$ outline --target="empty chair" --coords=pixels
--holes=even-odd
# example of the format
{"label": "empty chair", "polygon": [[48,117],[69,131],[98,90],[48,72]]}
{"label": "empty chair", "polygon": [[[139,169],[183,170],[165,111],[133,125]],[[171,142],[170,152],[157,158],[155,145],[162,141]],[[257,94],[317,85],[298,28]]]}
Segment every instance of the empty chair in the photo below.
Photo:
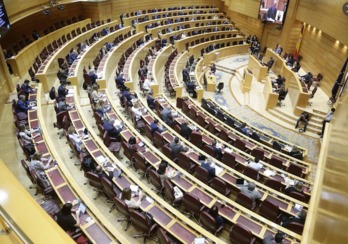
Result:
{"label": "empty chair", "polygon": [[190,142],[199,148],[202,148],[203,145],[202,136],[199,132],[195,131],[193,131],[190,136]]}
{"label": "empty chair", "polygon": [[299,166],[295,164],[291,163],[287,169],[286,170],[287,172],[302,178],[303,176],[302,169],[303,171],[302,167]]}
{"label": "empty chair", "polygon": [[210,183],[212,179],[211,178],[209,174],[208,170],[200,166],[199,166],[195,168],[194,176],[199,180],[205,183]]}
{"label": "empty chair", "polygon": [[50,183],[47,179],[42,177],[37,174],[35,170],[30,170],[30,175],[31,173],[32,178],[35,183],[37,187],[38,192],[39,192],[44,195],[49,195],[54,192],[54,191]]}
{"label": "empty chair", "polygon": [[232,154],[228,152],[224,152],[222,159],[222,163],[223,163],[228,166],[232,168],[235,168],[237,163],[236,164],[235,156]]}
{"label": "empty chair", "polygon": [[272,148],[278,151],[281,151],[282,147],[281,144],[276,141],[273,141]]}
{"label": "empty chair", "polygon": [[[126,203],[118,197],[117,196],[112,199],[118,212],[125,216],[116,220],[118,221],[116,222],[126,221],[126,225],[124,230],[126,231],[128,228],[131,220],[130,217],[130,212]],[[137,211],[133,209],[132,211]]]}
{"label": "empty chair", "polygon": [[279,208],[279,206],[274,204],[268,200],[266,199],[260,204],[259,209],[259,214],[264,217],[276,223],[278,223],[281,215]]}
{"label": "empty chair", "polygon": [[141,178],[141,179],[148,176],[148,172],[150,168],[151,164],[150,166],[146,161],[145,157],[140,152],[136,152],[134,155],[133,160],[133,165],[136,170],[140,169],[143,172],[139,173],[142,175]]}
{"label": "empty chair", "polygon": [[229,236],[232,243],[243,244],[251,244],[255,243],[256,239],[253,235],[251,231],[247,229],[243,226],[237,223],[233,225],[230,231],[230,235]]}
{"label": "empty chair", "polygon": [[290,196],[298,200],[303,202],[307,202],[306,199],[305,195],[299,192],[293,191],[294,192],[290,192],[289,195]]}
{"label": "empty chair", "polygon": [[210,187],[217,191],[225,196],[229,196],[231,192],[231,191],[227,186],[226,182],[217,177],[213,178],[210,184]]}
{"label": "empty chair", "polygon": [[[56,116],[57,120],[57,122],[53,123],[54,128],[57,128],[58,130],[63,129],[66,127],[66,123],[62,122],[64,121],[68,121],[63,119],[65,118],[63,117],[69,116],[68,113],[68,111],[61,111],[63,112],[59,112]],[[59,135],[59,139],[61,139],[62,136],[63,135],[58,132],[57,134]]]}
{"label": "empty chair", "polygon": [[246,151],[247,150],[245,142],[241,140],[238,138],[235,140],[234,146],[242,151]]}
{"label": "empty chair", "polygon": [[103,135],[103,141],[105,145],[111,152],[115,154],[119,154],[121,147],[121,143],[119,142],[111,141],[111,139],[107,131],[105,131]]}
{"label": "empty chair", "polygon": [[191,193],[187,192],[186,192],[183,197],[182,204],[183,209],[186,210],[190,217],[194,217],[194,218],[198,223],[198,219],[196,218],[199,218],[200,214],[204,209],[204,207],[203,205],[198,198]]}
{"label": "empty chair", "polygon": [[112,202],[113,204],[110,209],[109,212],[110,212],[116,207],[115,203],[113,203],[112,199],[117,196],[120,192],[113,184],[110,180],[105,177],[102,177],[101,179],[101,183],[103,187],[103,191],[107,198],[108,203],[109,202]]}
{"label": "empty chair", "polygon": [[269,164],[270,164],[280,169],[283,169],[283,162],[279,159],[273,156],[272,156],[269,162]]}
{"label": "empty chair", "polygon": [[156,131],[153,136],[153,140],[152,140],[154,145],[158,148],[162,148],[164,144],[163,137],[158,131]]}
{"label": "empty chair", "polygon": [[173,237],[163,229],[162,228],[158,228],[157,232],[158,242],[160,244],[169,244],[180,243],[179,241],[174,239],[174,237]]}
{"label": "empty chair", "polygon": [[251,153],[252,156],[257,157],[261,160],[264,160],[264,151],[260,149],[256,148],[252,150]]}
{"label": "empty chair", "polygon": [[155,232],[157,228],[157,224],[153,221],[149,222],[147,218],[145,212],[140,213],[137,211],[132,211],[130,214],[130,218],[132,223],[136,229],[140,230],[142,232],[139,234],[133,235],[134,238],[143,237],[144,237],[144,239],[143,243],[145,243],[146,238],[153,239],[151,240],[157,241],[157,239],[153,237],[153,235]]}
{"label": "empty chair", "polygon": [[282,191],[283,186],[281,182],[277,180],[273,179],[267,179],[265,183],[265,185],[269,187],[278,191]]}
{"label": "empty chair", "polygon": [[219,227],[216,222],[216,219],[212,216],[206,211],[202,211],[200,214],[200,222],[203,226],[206,229],[210,232],[214,234],[215,236],[220,232],[223,230],[223,225],[219,225]]}
{"label": "empty chair", "polygon": [[239,192],[237,195],[236,199],[236,203],[237,203],[251,210],[253,210],[254,209],[256,205],[253,200],[253,199],[248,196],[242,192]]}
{"label": "empty chair", "polygon": [[98,192],[98,194],[93,198],[94,200],[98,198],[99,196],[103,194],[103,187],[101,183],[101,179],[99,175],[93,172],[89,171],[85,173],[85,176],[88,180],[89,185],[91,185],[92,186],[94,191]]}
{"label": "empty chair", "polygon": [[180,152],[178,156],[178,160],[177,162],[178,166],[179,166],[190,173],[192,173],[197,165],[191,161],[190,157],[185,153],[184,152]]}
{"label": "empty chair", "polygon": [[149,181],[156,189],[151,188],[153,189],[151,190],[155,190],[157,191],[156,193],[160,194],[162,196],[164,188],[160,175],[153,169],[152,169],[150,170],[149,171]]}
{"label": "empty chair", "polygon": [[302,235],[303,230],[304,226],[303,224],[295,222],[292,222],[288,224],[287,227],[290,230],[300,235]]}
{"label": "empty chair", "polygon": [[182,201],[182,197],[180,198],[176,198],[174,192],[174,188],[171,182],[167,179],[165,179],[163,184],[164,188],[163,195],[165,199],[171,203],[171,205],[176,206]]}

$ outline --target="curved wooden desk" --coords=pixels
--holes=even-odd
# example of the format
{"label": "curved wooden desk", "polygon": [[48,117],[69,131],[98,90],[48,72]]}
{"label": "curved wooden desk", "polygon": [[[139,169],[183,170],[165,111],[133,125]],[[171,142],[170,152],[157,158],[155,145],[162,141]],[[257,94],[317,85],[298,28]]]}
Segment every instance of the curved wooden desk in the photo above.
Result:
{"label": "curved wooden desk", "polygon": [[306,86],[303,86],[297,75],[293,72],[289,66],[287,66],[285,60],[271,49],[268,48],[264,57],[264,60],[268,61],[271,56],[274,60],[274,63],[271,69],[274,73],[282,75],[286,80],[285,84],[288,89],[289,87],[289,95],[293,108],[294,114],[299,116],[302,110],[298,108],[306,108],[307,106],[310,95],[307,90]]}
{"label": "curved wooden desk", "polygon": [[[74,68],[73,70],[72,67],[69,71],[69,75],[68,79],[71,83],[72,84],[77,86],[79,91],[80,87],[81,88],[84,81],[83,74],[83,70],[84,68],[89,66],[94,59],[99,53],[101,48],[103,47],[105,43],[114,41],[115,37],[126,34],[129,30],[130,32],[130,27],[126,27],[128,28],[123,28],[113,32],[101,38],[96,42],[93,43],[80,57],[77,61],[77,62],[72,65]],[[99,81],[98,83],[100,87],[105,88],[105,83],[103,83]],[[99,66],[98,69],[97,75],[102,75],[100,74],[99,73]],[[109,55],[109,53],[108,52],[105,56]]]}
{"label": "curved wooden desk", "polygon": [[264,66],[255,56],[251,55],[250,54],[249,59],[248,66],[247,66],[250,71],[252,71],[253,76],[255,77],[258,82],[260,82],[266,78],[268,74],[268,67]]}
{"label": "curved wooden desk", "polygon": [[[110,27],[115,25],[118,21],[113,21],[89,30],[74,38],[67,42],[56,52],[52,55],[44,67],[41,67],[37,73],[36,76],[40,81],[42,83],[44,92],[48,92],[49,90],[54,84],[57,79],[56,74],[59,68],[57,60],[60,58],[64,58],[69,53],[70,49],[75,48],[78,43],[81,43],[93,36],[94,33],[100,31],[106,27]],[[72,83],[74,85],[78,85],[73,83]]]}
{"label": "curved wooden desk", "polygon": [[[207,10],[209,8],[204,7],[196,9],[188,9],[172,10],[160,11],[152,13],[148,13],[126,17],[123,18],[124,24],[124,25],[129,26],[133,25],[132,24],[132,21],[136,19],[147,17],[150,19],[154,19],[151,17],[155,16],[159,16],[158,15],[162,16],[167,14],[171,14],[172,15],[171,17],[177,16],[186,16],[184,15],[178,15],[179,13],[190,14],[195,14],[192,12],[200,11],[198,12],[203,11],[206,13],[208,13],[213,10],[215,14],[216,13],[217,13],[219,9],[215,7],[214,8],[210,8]],[[203,13],[197,13],[197,15],[201,14]]]}
{"label": "curved wooden desk", "polygon": [[7,59],[7,63],[11,66],[14,74],[22,77],[28,73],[28,69],[32,66],[35,59],[45,47],[50,44],[54,41],[59,39],[61,36],[65,35],[78,28],[82,29],[84,27],[89,23],[91,23],[91,19],[85,19],[87,20],[80,21],[64,27],[48,34],[42,37],[30,44],[20,51],[17,55]]}
{"label": "curved wooden desk", "polygon": [[[42,132],[41,137],[43,144],[40,143],[36,146],[38,151],[43,152],[44,156],[50,155],[56,161],[58,165],[46,170],[46,174],[58,196],[63,203],[69,201],[73,202],[73,200],[80,199],[83,201],[88,209],[86,214],[82,215],[80,228],[88,237],[93,242],[102,242],[109,243],[114,242],[129,243],[118,230],[113,226],[110,223],[100,212],[98,208],[91,202],[89,198],[81,189],[65,166],[59,155],[55,149],[55,146],[48,135],[49,135],[42,112],[42,105],[46,104],[45,99],[45,95],[40,84],[39,83],[37,93],[37,111],[30,111],[34,114],[29,114],[31,128],[40,126]],[[87,222],[87,217],[91,217],[92,221]],[[67,97],[67,101],[71,101],[71,97]],[[76,88],[74,88],[74,94],[76,94]]]}

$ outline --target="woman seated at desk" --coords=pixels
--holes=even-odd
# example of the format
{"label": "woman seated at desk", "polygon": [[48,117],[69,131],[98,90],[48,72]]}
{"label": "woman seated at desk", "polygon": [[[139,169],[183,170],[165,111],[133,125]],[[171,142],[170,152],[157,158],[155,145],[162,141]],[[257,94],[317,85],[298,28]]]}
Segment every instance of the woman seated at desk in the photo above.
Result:
{"label": "woman seated at desk", "polygon": [[220,226],[224,226],[224,224],[225,224],[223,219],[219,214],[217,206],[213,206],[209,211],[208,213],[215,219],[216,223],[216,228],[217,230]]}
{"label": "woman seated at desk", "polygon": [[91,93],[89,94],[91,94],[91,98],[94,103],[94,104],[98,102],[99,100],[100,99],[101,99],[103,95],[99,93],[98,92],[98,86],[97,84],[93,84]]}
{"label": "woman seated at desk", "polygon": [[82,152],[81,151],[82,142],[80,136],[77,134],[73,125],[71,125],[68,129],[68,137],[70,141],[71,139],[71,141],[75,147],[78,152]]}
{"label": "woman seated at desk", "polygon": [[29,155],[33,155],[35,152],[35,150],[30,131],[26,129],[24,124],[21,124],[18,126],[19,132],[18,134],[21,139],[22,139],[23,145],[23,150],[25,150]]}
{"label": "woman seated at desk", "polygon": [[78,208],[75,213],[76,215],[75,219],[72,215],[72,204],[68,202],[69,203],[64,204],[61,210],[56,216],[58,225],[65,231],[75,231],[80,225],[80,220],[79,218],[80,212]]}
{"label": "woman seated at desk", "polygon": [[[124,188],[120,196],[120,199],[124,201],[128,208],[134,208],[132,209],[140,208],[141,204],[142,196],[143,198],[142,191],[140,191],[136,194],[133,195],[131,190],[130,187]],[[138,198],[136,201],[135,197],[138,193]]]}
{"label": "woman seated at desk", "polygon": [[[42,158],[42,153],[38,152],[36,152],[33,156],[31,161],[30,164],[30,169],[34,170],[37,174],[41,175],[45,175],[45,169],[46,171],[49,167],[50,169],[50,164],[52,161],[53,160],[49,159]],[[42,161],[46,161],[45,163]]]}
{"label": "woman seated at desk", "polygon": [[111,109],[110,106],[105,106],[105,102],[103,100],[99,100],[95,108],[95,112],[98,113],[102,120],[103,120],[107,119],[106,114],[106,112],[110,110]]}

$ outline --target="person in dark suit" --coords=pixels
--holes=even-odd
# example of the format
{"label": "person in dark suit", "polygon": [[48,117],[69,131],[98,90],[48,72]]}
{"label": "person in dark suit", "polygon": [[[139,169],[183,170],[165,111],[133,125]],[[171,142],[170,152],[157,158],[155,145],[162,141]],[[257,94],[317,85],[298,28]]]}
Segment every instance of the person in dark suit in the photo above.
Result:
{"label": "person in dark suit", "polygon": [[195,98],[197,97],[197,93],[195,89],[196,89],[196,85],[192,82],[190,81],[188,82],[187,83],[187,92],[190,94],[192,94],[192,97]]}
{"label": "person in dark suit", "polygon": [[209,213],[215,220],[216,222],[216,226],[217,230],[220,226],[224,226],[224,223],[225,225],[223,218],[219,215],[218,208],[218,207],[214,205],[209,211]]}
{"label": "person in dark suit", "polygon": [[158,123],[159,123],[158,119],[155,119],[150,125],[151,133],[153,136],[155,132],[158,131],[160,133],[161,133],[164,131],[158,127]]}
{"label": "person in dark suit", "polygon": [[147,94],[147,104],[149,108],[153,110],[155,107],[155,100],[152,95],[151,91],[150,93]]}
{"label": "person in dark suit", "polygon": [[297,121],[295,128],[295,129],[298,128],[300,122],[304,122],[304,127],[303,132],[305,132],[309,121],[309,114],[305,111],[303,112],[302,112],[298,120]]}
{"label": "person in dark suit", "polygon": [[18,99],[16,107],[16,112],[19,113],[21,112],[27,114],[27,113],[32,107],[30,106],[29,101],[27,101],[26,102],[25,97],[24,95],[20,95],[19,97],[19,101]]}
{"label": "person in dark suit", "polygon": [[79,216],[80,216],[79,212],[79,208],[76,212],[76,217],[75,219],[72,215],[71,208],[72,210],[72,204],[68,202],[64,204],[61,210],[56,216],[58,225],[65,231],[75,231],[80,225],[80,221]]}
{"label": "person in dark suit", "polygon": [[113,119],[109,119],[111,120],[106,120],[103,122],[103,126],[104,130],[108,132],[110,136],[111,137],[118,138],[120,137],[119,134],[122,130],[122,127],[116,128],[114,125],[115,120]]}
{"label": "person in dark suit", "polygon": [[279,233],[274,234],[276,235],[270,235],[266,236],[263,240],[263,244],[281,244],[285,243],[283,241],[283,234]]}
{"label": "person in dark suit", "polygon": [[180,127],[181,127],[180,134],[182,136],[186,139],[189,139],[192,132],[191,128],[189,126],[188,128],[187,122],[183,122],[185,123],[182,123]]}
{"label": "person in dark suit", "polygon": [[208,159],[202,162],[201,167],[206,169],[208,172],[209,176],[209,180],[213,179],[215,176],[215,168],[213,163],[211,159],[209,157]]}
{"label": "person in dark suit", "polygon": [[287,219],[280,224],[284,227],[286,227],[291,223],[298,223],[303,224],[305,223],[306,215],[307,214],[306,211],[302,210],[296,215],[298,216],[292,216]]}
{"label": "person in dark suit", "polygon": [[221,160],[223,156],[222,149],[217,147],[217,143],[216,140],[213,140],[212,143],[212,145],[211,145],[214,151],[214,157],[219,160]]}
{"label": "person in dark suit", "polygon": [[172,156],[173,158],[177,158],[180,152],[185,152],[189,150],[183,146],[184,145],[181,145],[178,137],[175,137],[173,142],[169,143],[169,147],[172,151]]}
{"label": "person in dark suit", "polygon": [[34,93],[37,91],[34,89],[29,85],[30,82],[27,78],[21,86],[21,91],[22,89],[25,93],[27,98],[30,93]]}
{"label": "person in dark suit", "polygon": [[67,94],[68,96],[69,90],[67,88],[67,84],[66,82],[62,82],[60,86],[58,88],[58,97],[61,98],[65,98],[66,96]]}
{"label": "person in dark suit", "polygon": [[273,4],[268,10],[267,13],[266,17],[267,15],[267,19],[270,19],[275,20],[276,18],[277,10],[277,6],[276,8],[277,3],[275,0]]}
{"label": "person in dark suit", "polygon": [[290,186],[285,189],[284,192],[287,196],[288,195],[292,192],[304,193],[303,192],[303,183],[299,181],[293,186]]}
{"label": "person in dark suit", "polygon": [[124,84],[125,80],[123,74],[123,72],[119,72],[121,73],[116,77],[115,81],[118,88],[122,90],[124,90],[126,88]]}

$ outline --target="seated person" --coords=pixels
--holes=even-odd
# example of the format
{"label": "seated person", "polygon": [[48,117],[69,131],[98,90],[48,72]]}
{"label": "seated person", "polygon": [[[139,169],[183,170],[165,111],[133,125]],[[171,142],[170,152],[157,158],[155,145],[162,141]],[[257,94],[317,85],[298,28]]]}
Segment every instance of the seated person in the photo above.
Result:
{"label": "seated person", "polygon": [[151,90],[151,85],[155,84],[154,83],[154,81],[152,77],[151,78],[151,79],[146,78],[142,86],[142,87],[146,92],[150,92]]}
{"label": "seated person", "polygon": [[166,170],[168,166],[168,162],[167,162],[163,160],[162,160],[156,172],[157,172],[160,177],[162,185],[163,185],[165,179],[167,178],[165,172],[166,174]]}
{"label": "seated person", "polygon": [[224,224],[224,219],[220,216],[218,211],[218,207],[214,205],[209,211],[208,213],[215,219],[216,223],[216,226],[217,230],[220,226],[224,226],[225,222]]}
{"label": "seated person", "polygon": [[294,145],[292,148],[291,152],[288,154],[291,156],[301,160],[303,159],[303,155],[302,153],[297,146]]}
{"label": "seated person", "polygon": [[160,107],[161,115],[162,120],[167,124],[170,126],[172,126],[174,123],[171,110],[167,107]]}
{"label": "seated person", "polygon": [[248,196],[249,197],[253,200],[253,206],[254,208],[256,204],[256,200],[260,200],[261,199],[261,195],[259,191],[256,188],[256,187],[255,183],[251,182],[249,182],[248,186],[243,186],[240,188],[241,192]]}
{"label": "seated person", "polygon": [[294,65],[295,61],[295,59],[293,55],[291,53],[288,57],[287,62],[286,60],[286,65],[292,67]]}
{"label": "seated person", "polygon": [[296,223],[305,224],[305,221],[307,213],[305,210],[300,210],[302,211],[298,212],[297,216],[292,216],[287,219],[280,224],[284,227],[287,227],[290,223],[294,223],[294,222]]}
{"label": "seated person", "polygon": [[282,234],[278,232],[274,235],[270,235],[266,236],[263,240],[263,244],[283,244],[284,242],[283,243],[283,238],[284,238]]}
{"label": "seated person", "polygon": [[58,78],[60,82],[67,82],[68,74],[69,76],[68,72],[68,69],[64,70],[65,69],[59,69],[57,73],[57,78]]}
{"label": "seated person", "polygon": [[75,231],[80,225],[80,221],[79,217],[80,213],[78,208],[76,211],[76,217],[74,218],[71,213],[72,205],[72,204],[68,202],[64,204],[61,210],[56,216],[58,225],[65,231]]}
{"label": "seated person", "polygon": [[27,98],[29,94],[37,92],[36,91],[36,89],[34,89],[29,85],[30,81],[26,79],[23,84],[22,84],[20,89],[24,91],[26,96]]}
{"label": "seated person", "polygon": [[68,129],[68,135],[69,139],[70,139],[76,148],[77,151],[80,152],[81,152],[81,149],[83,144],[79,135],[77,134],[73,125],[71,125]]}
{"label": "seated person", "polygon": [[186,83],[187,87],[187,91],[191,96],[191,93],[193,98],[197,98],[196,86],[194,82],[189,81]]}
{"label": "seated person", "polygon": [[101,178],[105,177],[106,178],[110,180],[111,181],[113,177],[113,171],[106,171],[109,173],[107,174],[100,165],[98,165],[95,170],[95,173]]}
{"label": "seated person", "polygon": [[[33,170],[38,174],[45,174],[45,170],[46,170],[51,167],[50,166],[51,160],[46,159],[42,158],[42,153],[38,152],[36,152],[33,156],[29,166],[31,170]],[[45,163],[42,161],[46,161]]]}
{"label": "seated person", "polygon": [[132,99],[136,98],[136,94],[133,94],[129,92],[130,89],[129,88],[125,88],[124,91],[123,91],[121,96],[123,97],[121,98],[126,98],[126,99],[129,103]]}
{"label": "seated person", "polygon": [[308,72],[306,75],[302,76],[301,75],[301,80],[307,84],[308,83],[311,81],[313,76],[311,72]]}
{"label": "seated person", "polygon": [[89,76],[92,83],[93,84],[97,82],[95,81],[99,78],[98,77],[95,73],[95,70],[92,68],[91,68],[88,73],[88,77]]}
{"label": "seated person", "polygon": [[158,131],[160,133],[164,132],[163,131],[160,127],[159,129],[158,123],[159,123],[158,119],[155,119],[150,125],[151,133],[153,136],[155,132]]}
{"label": "seated person", "polygon": [[309,121],[309,114],[305,111],[303,112],[302,112],[298,120],[297,121],[295,128],[295,129],[298,128],[300,122],[304,122],[304,127],[303,132],[305,132]]}
{"label": "seated person", "polygon": [[24,115],[23,114],[23,119],[26,119],[24,118],[25,116],[24,117],[25,114],[27,119],[27,114],[30,109],[32,109],[32,106],[30,106],[30,102],[28,101],[26,101],[25,95],[20,95],[16,105],[16,111],[18,116],[19,113],[23,113]]}
{"label": "seated person", "polygon": [[172,156],[173,158],[177,158],[180,152],[185,152],[189,150],[181,145],[181,144],[178,137],[174,137],[174,142],[173,140],[170,144],[169,142],[169,147],[172,151]]}
{"label": "seated person", "polygon": [[275,53],[277,53],[278,55],[282,55],[281,54],[283,50],[283,49],[279,44],[275,51]]}
{"label": "seated person", "polygon": [[58,88],[58,97],[61,98],[66,97],[67,94],[68,96],[69,90],[67,88],[67,84],[66,82],[62,82],[60,86]]}
{"label": "seated person", "polygon": [[133,100],[133,106],[131,107],[131,111],[132,111],[135,117],[136,121],[140,120],[142,117],[142,116],[144,113],[143,107],[142,107],[140,102],[137,98],[136,100]]}
{"label": "seated person", "polygon": [[292,68],[293,73],[294,72],[298,72],[300,70],[301,66],[298,62],[294,68]]}
{"label": "seated person", "polygon": [[180,135],[184,137],[185,139],[189,139],[192,132],[192,130],[189,126],[188,128],[187,122],[183,122],[180,126]]}
{"label": "seated person", "polygon": [[278,75],[277,79],[273,81],[272,80],[272,85],[276,86],[277,87],[281,87],[284,83],[284,81],[281,75]]}
{"label": "seated person", "polygon": [[241,131],[242,129],[243,134],[248,135],[246,136],[250,136],[252,133],[252,131],[247,127],[246,123],[242,123],[240,127]]}
{"label": "seated person", "polygon": [[[131,190],[128,186],[126,189],[125,187],[120,195],[120,199],[124,201],[128,208],[130,208],[135,209],[140,207],[141,205],[141,201],[143,196],[141,190],[139,193],[135,194],[133,195]],[[136,201],[135,197],[138,194],[138,198]]]}
{"label": "seated person", "polygon": [[211,68],[211,73],[215,74],[216,70],[216,67],[214,63],[212,64],[210,70]]}
{"label": "seated person", "polygon": [[286,188],[285,188],[284,192],[287,196],[288,195],[292,192],[304,193],[303,192],[303,183],[299,181],[297,182],[296,182],[294,186],[290,186]]}
{"label": "seated person", "polygon": [[263,64],[266,65],[268,67],[268,71],[271,69],[274,63],[274,61],[273,57],[270,57],[270,60],[266,63]]}
{"label": "seated person", "polygon": [[64,111],[68,111],[72,109],[73,107],[70,106],[66,104],[66,99],[67,98],[64,97],[60,98],[58,103],[57,106],[57,113],[63,112]]}
{"label": "seated person", "polygon": [[147,104],[149,108],[153,110],[154,108],[155,110],[155,100],[152,95],[151,91],[150,93],[147,94]]}
{"label": "seated person", "polygon": [[115,121],[114,119],[109,119],[111,120],[106,120],[103,122],[103,126],[104,130],[108,132],[110,137],[118,138],[118,139],[120,138],[119,134],[122,130],[123,129],[122,126],[118,126],[118,128],[117,129],[114,125]]}
{"label": "seated person", "polygon": [[102,120],[106,119],[107,118],[106,116],[106,112],[111,109],[109,108],[111,107],[103,105],[106,103],[102,100],[99,100],[95,108],[95,112],[99,114]]}
{"label": "seated person", "polygon": [[126,80],[125,80],[123,72],[119,72],[121,73],[116,77],[115,81],[117,86],[119,89],[123,90],[127,87],[124,84]]}
{"label": "seated person", "polygon": [[213,159],[209,158],[205,160],[200,160],[200,159],[204,159],[203,158],[204,157],[199,158],[199,162],[200,161],[204,161],[201,163],[201,167],[205,168],[208,172],[209,176],[209,180],[213,179],[215,176],[215,163],[211,160]]}
{"label": "seated person", "polygon": [[68,57],[68,62],[70,66],[73,62],[74,62],[78,55],[76,51],[73,49],[71,49],[71,50]]}
{"label": "seated person", "polygon": [[258,171],[259,170],[264,166],[259,162],[260,160],[260,158],[256,156],[254,160],[255,161],[248,161],[248,167],[252,168]]}
{"label": "seated person", "polygon": [[221,145],[217,144],[216,140],[213,140],[211,145],[214,150],[214,157],[219,160],[221,160],[223,156]]}
{"label": "seated person", "polygon": [[98,85],[96,83],[92,85],[92,90],[90,94],[91,94],[91,99],[92,99],[94,103],[98,103],[96,102],[100,101],[98,100],[102,98],[102,94],[99,94],[98,91]]}
{"label": "seated person", "polygon": [[35,149],[33,145],[31,134],[30,130],[28,130],[26,129],[24,124],[19,124],[18,128],[19,132],[18,134],[21,139],[22,139],[24,146],[29,145],[33,146],[32,147],[30,151],[32,152],[31,155],[35,153]]}

